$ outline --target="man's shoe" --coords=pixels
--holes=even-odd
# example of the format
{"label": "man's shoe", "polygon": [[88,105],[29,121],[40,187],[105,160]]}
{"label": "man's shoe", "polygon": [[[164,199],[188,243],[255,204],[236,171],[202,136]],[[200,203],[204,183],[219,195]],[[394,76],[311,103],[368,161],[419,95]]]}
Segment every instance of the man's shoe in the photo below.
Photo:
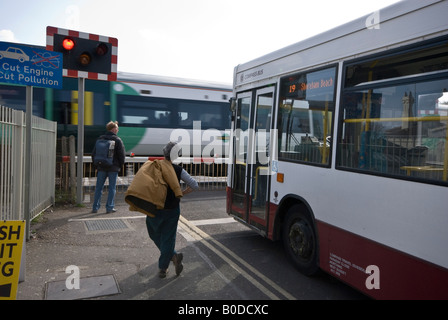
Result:
{"label": "man's shoe", "polygon": [[175,271],[177,276],[179,276],[183,269],[182,261],[183,259],[183,255],[182,253],[178,253],[173,256],[172,260],[175,267]]}
{"label": "man's shoe", "polygon": [[106,212],[107,214],[116,212],[118,210],[114,209],[110,209],[112,210],[107,210]]}
{"label": "man's shoe", "polygon": [[93,213],[97,213],[98,211],[99,210],[94,210],[94,209],[90,212]]}

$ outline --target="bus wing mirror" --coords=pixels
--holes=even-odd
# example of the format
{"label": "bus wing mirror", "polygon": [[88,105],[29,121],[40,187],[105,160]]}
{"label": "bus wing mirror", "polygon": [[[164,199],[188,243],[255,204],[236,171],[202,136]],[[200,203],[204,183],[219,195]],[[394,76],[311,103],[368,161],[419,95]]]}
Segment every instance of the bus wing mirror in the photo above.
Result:
{"label": "bus wing mirror", "polygon": [[231,97],[229,101],[230,105],[230,111],[233,113],[235,111],[236,107],[236,99],[235,97]]}

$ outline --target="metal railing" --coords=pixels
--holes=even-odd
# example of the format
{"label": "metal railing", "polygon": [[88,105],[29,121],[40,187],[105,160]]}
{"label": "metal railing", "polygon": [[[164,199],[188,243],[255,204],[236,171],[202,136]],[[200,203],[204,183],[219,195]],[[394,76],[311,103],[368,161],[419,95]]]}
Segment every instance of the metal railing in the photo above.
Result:
{"label": "metal railing", "polygon": [[[0,220],[23,220],[25,216],[24,212],[25,180],[24,168],[26,127],[25,120],[25,112],[0,106]],[[30,219],[34,218],[54,203],[55,185],[56,145],[57,123],[55,122],[33,116],[31,121],[32,125],[31,140],[31,173],[29,191],[29,201]]]}
{"label": "metal railing", "polygon": [[[197,159],[193,162],[191,158],[180,158],[173,162],[183,167],[198,183],[201,190],[215,190],[225,188],[227,173],[227,169],[226,162],[222,159]],[[132,181],[139,168],[148,160],[163,159],[156,157],[126,157],[125,163],[120,171],[117,183],[117,192],[125,192]],[[93,193],[95,188],[96,180],[96,171],[91,160],[91,157],[84,157],[84,172],[85,176],[83,181],[84,191]],[[106,179],[106,187],[108,183]]]}
{"label": "metal railing", "polygon": [[[198,183],[201,190],[218,190],[225,189],[227,174],[227,159],[221,158],[180,158],[173,162],[184,168]],[[76,185],[76,156],[63,156],[58,160],[57,167],[56,187],[62,195],[70,193],[74,199],[76,193],[72,187]],[[125,163],[119,173],[116,189],[118,193],[125,193],[137,172],[144,163],[149,160],[162,159],[161,157],[126,157]],[[97,172],[93,164],[90,156],[83,156],[83,169],[84,173],[83,182],[83,191],[88,194],[93,193],[95,189]],[[105,188],[109,187],[106,179]]]}

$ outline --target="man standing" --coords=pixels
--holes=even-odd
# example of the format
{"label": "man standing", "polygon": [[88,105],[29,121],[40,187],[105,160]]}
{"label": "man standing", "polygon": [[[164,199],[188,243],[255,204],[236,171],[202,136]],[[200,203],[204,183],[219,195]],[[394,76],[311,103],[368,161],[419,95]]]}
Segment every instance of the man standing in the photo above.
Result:
{"label": "man standing", "polygon": [[[119,130],[117,121],[110,121],[106,126],[107,132],[98,138],[98,140],[107,140],[112,141],[110,152],[113,152],[112,164],[110,165],[101,164],[97,165],[97,180],[95,189],[92,213],[97,213],[100,207],[102,191],[107,177],[109,180],[108,195],[106,205],[106,213],[112,213],[116,211],[114,207],[114,201],[116,190],[116,184],[118,173],[122,167],[125,161],[125,148],[123,142],[117,135]],[[92,160],[95,164],[95,158],[98,157],[96,148],[97,148],[96,144],[92,152]]]}

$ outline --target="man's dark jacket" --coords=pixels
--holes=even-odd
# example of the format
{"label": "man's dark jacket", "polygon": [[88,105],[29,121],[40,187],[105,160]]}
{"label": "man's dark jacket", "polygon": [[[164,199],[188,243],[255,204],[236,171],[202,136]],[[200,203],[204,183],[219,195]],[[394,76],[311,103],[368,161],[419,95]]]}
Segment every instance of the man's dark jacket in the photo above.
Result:
{"label": "man's dark jacket", "polygon": [[[125,162],[125,148],[123,143],[121,139],[114,133],[110,131],[107,132],[107,133],[99,137],[98,139],[114,140],[115,141],[115,145],[113,162],[113,166],[109,168],[104,168],[98,167],[97,169],[100,171],[110,171],[119,172]],[[92,152],[92,162],[94,162],[95,146]]]}

